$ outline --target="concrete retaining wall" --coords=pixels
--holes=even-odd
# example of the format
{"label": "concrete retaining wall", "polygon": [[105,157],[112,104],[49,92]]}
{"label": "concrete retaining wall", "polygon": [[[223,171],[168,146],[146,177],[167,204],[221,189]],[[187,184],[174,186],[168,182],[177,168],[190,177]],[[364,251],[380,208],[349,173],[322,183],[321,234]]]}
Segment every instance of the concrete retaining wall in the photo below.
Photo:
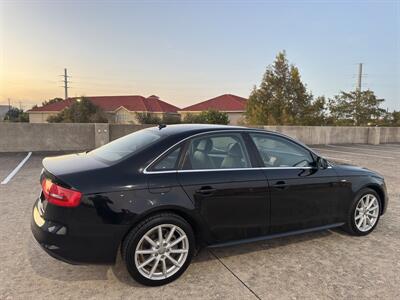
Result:
{"label": "concrete retaining wall", "polygon": [[[120,137],[138,130],[152,126],[148,125],[93,124],[49,123],[40,124],[20,123],[0,123],[0,152],[39,151],[80,151],[93,149]],[[391,143],[400,143],[400,127],[349,127],[295,126],[252,126],[252,127],[275,131],[285,134],[301,141],[306,144],[312,145],[325,144],[342,144],[361,143],[368,144]]]}
{"label": "concrete retaining wall", "polygon": [[53,124],[7,123],[0,123],[0,152],[38,151],[70,151],[92,149],[95,145],[95,141],[94,130],[95,124],[76,124],[72,123],[66,124],[61,123],[57,124]]}
{"label": "concrete retaining wall", "polygon": [[154,125],[136,125],[114,124],[110,124],[110,141],[119,138],[128,134],[145,128],[151,127]]}
{"label": "concrete retaining wall", "polygon": [[[267,130],[276,131],[285,134],[301,141],[306,144],[312,145],[325,144],[340,144],[363,143],[369,143],[369,132],[375,130],[379,130],[382,128],[366,127],[346,127],[324,126],[260,126]],[[379,131],[374,134],[379,136]],[[400,132],[400,128],[397,128],[397,132]],[[370,142],[374,144],[372,141],[370,137]],[[396,141],[400,142],[400,138]]]}

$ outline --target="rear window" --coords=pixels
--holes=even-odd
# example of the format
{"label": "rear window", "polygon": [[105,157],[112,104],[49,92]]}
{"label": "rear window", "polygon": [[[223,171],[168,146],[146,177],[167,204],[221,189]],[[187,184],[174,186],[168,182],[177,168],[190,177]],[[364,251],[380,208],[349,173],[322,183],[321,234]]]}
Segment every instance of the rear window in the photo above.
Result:
{"label": "rear window", "polygon": [[125,136],[115,140],[88,153],[109,162],[115,162],[122,159],[143,149],[152,144],[162,137],[153,131],[147,130],[141,130]]}

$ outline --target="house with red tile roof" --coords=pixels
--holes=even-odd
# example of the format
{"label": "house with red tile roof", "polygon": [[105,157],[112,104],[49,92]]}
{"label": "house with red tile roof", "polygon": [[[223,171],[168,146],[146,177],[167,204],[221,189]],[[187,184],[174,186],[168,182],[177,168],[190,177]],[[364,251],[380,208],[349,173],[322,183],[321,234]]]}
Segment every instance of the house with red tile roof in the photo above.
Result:
{"label": "house with red tile roof", "polygon": [[225,94],[187,107],[179,111],[183,120],[187,114],[199,114],[203,111],[212,110],[217,110],[221,112],[226,112],[229,118],[230,124],[235,125],[240,124],[244,119],[244,115],[246,108],[247,99],[235,95],[229,94]]}
{"label": "house with red tile roof", "polygon": [[[160,99],[154,95],[146,97],[136,95],[128,96],[84,96],[87,98],[93,103],[101,108],[106,113],[110,123],[135,124],[139,124],[136,113],[149,113],[162,119],[164,116],[168,116],[179,119],[179,115],[178,112],[179,108]],[[65,100],[48,104],[40,107],[35,107],[28,111],[29,115],[30,123],[46,123],[48,118],[49,117],[57,114],[64,109],[68,107],[75,101],[79,101],[79,97],[69,98]]]}

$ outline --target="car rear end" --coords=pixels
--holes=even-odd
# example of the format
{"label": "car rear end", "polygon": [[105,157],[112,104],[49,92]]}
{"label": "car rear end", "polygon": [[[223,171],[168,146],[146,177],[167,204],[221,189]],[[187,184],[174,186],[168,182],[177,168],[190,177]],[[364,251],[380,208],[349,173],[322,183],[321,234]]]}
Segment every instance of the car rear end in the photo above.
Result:
{"label": "car rear end", "polygon": [[[138,131],[109,143],[88,153],[81,153],[43,159],[43,170],[40,177],[40,182],[42,189],[33,207],[31,227],[34,237],[48,254],[62,260],[73,263],[111,263],[115,261],[117,250],[124,236],[129,229],[134,219],[134,215],[129,210],[131,203],[123,197],[122,191],[133,187],[132,182],[139,186],[135,180],[138,166],[127,165],[126,159],[134,154],[141,153],[149,154],[144,150],[150,146],[157,147],[156,142],[162,139],[162,132],[157,128]],[[148,160],[152,157],[133,159],[137,164]],[[143,182],[146,188],[148,182]]]}
{"label": "car rear end", "polygon": [[[128,227],[118,224],[110,224],[102,216],[106,207],[102,207],[94,203],[93,199],[97,199],[103,203],[99,195],[86,194],[79,190],[79,188],[71,185],[63,180],[62,177],[57,177],[44,167],[40,177],[41,191],[33,207],[31,226],[32,232],[35,238],[43,249],[52,256],[63,261],[71,263],[95,263],[106,264],[114,262],[118,247],[122,237]],[[55,170],[54,164],[49,164]]]}

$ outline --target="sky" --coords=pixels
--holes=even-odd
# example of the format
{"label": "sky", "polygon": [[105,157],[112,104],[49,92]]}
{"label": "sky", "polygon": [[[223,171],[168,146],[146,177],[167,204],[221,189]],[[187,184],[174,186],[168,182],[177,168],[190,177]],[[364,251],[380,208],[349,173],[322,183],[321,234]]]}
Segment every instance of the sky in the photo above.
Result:
{"label": "sky", "polygon": [[377,96],[386,100],[382,107],[391,110],[400,110],[400,1],[167,1],[15,1],[0,0],[0,104],[7,104],[9,98],[13,105],[26,109],[47,99],[64,96],[62,76],[64,68],[68,68],[70,83],[69,96],[120,95],[156,95],[170,103],[183,107],[226,93],[248,97],[254,85],[259,84],[267,66],[271,64],[279,51],[285,50],[289,61],[299,68],[303,81],[314,95],[330,97],[342,91],[355,90],[357,77],[358,63],[363,63],[362,89],[373,89]]}

